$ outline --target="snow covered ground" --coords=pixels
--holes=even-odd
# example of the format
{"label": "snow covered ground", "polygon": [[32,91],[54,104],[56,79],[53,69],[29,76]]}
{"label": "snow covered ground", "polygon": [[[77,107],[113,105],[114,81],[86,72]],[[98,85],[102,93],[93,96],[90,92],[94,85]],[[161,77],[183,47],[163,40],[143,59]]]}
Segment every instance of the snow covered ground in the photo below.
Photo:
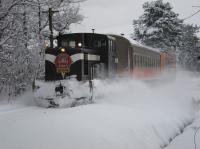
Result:
{"label": "snow covered ground", "polygon": [[175,138],[172,142],[166,149],[200,149],[200,112],[198,112],[195,117],[195,120],[194,121],[190,126],[186,127],[182,135],[179,136]]}
{"label": "snow covered ground", "polygon": [[[193,138],[195,129],[200,125],[200,116],[198,104],[200,97],[200,77],[182,71],[177,74],[176,79],[170,81],[166,79],[167,78],[154,81],[145,81],[145,82],[129,79],[117,79],[110,81],[95,81],[95,97],[94,104],[80,106],[72,108],[49,109],[37,107],[33,101],[32,93],[28,93],[14,102],[9,104],[2,102],[0,106],[0,148],[5,149],[67,149],[134,149],[156,149],[165,148],[169,149],[182,148],[194,148]],[[197,136],[197,149],[200,148],[200,132]]]}

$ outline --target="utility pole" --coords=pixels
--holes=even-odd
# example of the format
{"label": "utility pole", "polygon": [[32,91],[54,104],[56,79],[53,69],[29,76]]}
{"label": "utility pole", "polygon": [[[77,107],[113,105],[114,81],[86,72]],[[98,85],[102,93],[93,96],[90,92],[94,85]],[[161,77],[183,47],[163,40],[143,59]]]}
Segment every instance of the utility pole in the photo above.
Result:
{"label": "utility pole", "polygon": [[23,7],[24,11],[23,12],[23,35],[25,40],[25,44],[24,44],[27,49],[28,45],[28,40],[27,42],[28,38],[27,40],[28,36],[27,38],[28,34],[27,23],[27,12],[26,7],[25,0],[22,1],[24,2]]}
{"label": "utility pole", "polygon": [[56,12],[60,12],[58,11],[53,11],[52,8],[49,8],[48,12],[44,12],[44,13],[48,13],[49,19],[49,23],[50,37],[50,47],[53,48],[53,25],[52,20],[53,14]]}

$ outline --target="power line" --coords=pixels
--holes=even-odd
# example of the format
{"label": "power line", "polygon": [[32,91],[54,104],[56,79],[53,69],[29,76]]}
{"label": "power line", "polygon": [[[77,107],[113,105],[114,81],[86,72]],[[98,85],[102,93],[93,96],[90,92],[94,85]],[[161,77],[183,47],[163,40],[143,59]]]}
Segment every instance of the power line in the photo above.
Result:
{"label": "power line", "polygon": [[200,6],[191,6],[194,7],[198,7],[199,9]]}
{"label": "power line", "polygon": [[200,12],[200,10],[198,10],[198,11],[194,13],[188,17],[182,20],[186,20],[194,16]]}
{"label": "power line", "polygon": [[[188,17],[182,20],[186,20],[194,16],[200,12],[200,9]],[[194,7],[200,8],[200,6],[191,6]]]}

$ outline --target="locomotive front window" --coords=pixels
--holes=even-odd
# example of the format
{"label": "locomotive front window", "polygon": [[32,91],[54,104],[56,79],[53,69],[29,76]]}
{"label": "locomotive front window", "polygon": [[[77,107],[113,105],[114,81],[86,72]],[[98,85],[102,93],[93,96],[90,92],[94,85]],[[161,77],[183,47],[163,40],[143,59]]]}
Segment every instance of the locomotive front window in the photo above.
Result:
{"label": "locomotive front window", "polygon": [[73,48],[77,47],[76,46],[76,42],[74,41],[69,41],[69,46]]}
{"label": "locomotive front window", "polygon": [[62,40],[61,42],[61,46],[64,47],[70,47],[75,48],[76,46],[76,42],[74,41]]}
{"label": "locomotive front window", "polygon": [[69,46],[68,41],[61,41],[61,46],[64,47],[68,47]]}

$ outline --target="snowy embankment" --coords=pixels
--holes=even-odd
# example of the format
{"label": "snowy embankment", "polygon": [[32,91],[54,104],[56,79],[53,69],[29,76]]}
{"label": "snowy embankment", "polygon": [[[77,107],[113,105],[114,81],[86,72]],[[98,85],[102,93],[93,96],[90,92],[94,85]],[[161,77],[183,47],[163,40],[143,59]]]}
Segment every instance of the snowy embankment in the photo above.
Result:
{"label": "snowy embankment", "polygon": [[[18,109],[8,112],[4,110],[0,110],[0,148],[7,149],[19,148],[20,149],[53,149],[57,148],[62,149],[131,149],[135,148],[140,149],[159,149],[167,146],[174,137],[181,133],[185,127],[193,121],[193,116],[197,108],[193,103],[192,96],[197,100],[200,96],[199,90],[200,86],[200,79],[193,76],[185,75],[179,73],[174,81],[168,82],[161,80],[160,83],[145,83],[138,81],[129,79],[108,81],[96,81],[95,97],[94,104],[86,105],[73,108],[63,109],[46,109],[34,106],[32,103],[27,106],[23,105],[28,109]],[[27,97],[28,101],[31,97]],[[0,106],[1,109],[5,106]]]}
{"label": "snowy embankment", "polygon": [[166,149],[200,149],[200,111],[196,114],[194,122],[189,126],[185,128],[185,129],[182,135],[179,136],[174,139],[171,143]]}

